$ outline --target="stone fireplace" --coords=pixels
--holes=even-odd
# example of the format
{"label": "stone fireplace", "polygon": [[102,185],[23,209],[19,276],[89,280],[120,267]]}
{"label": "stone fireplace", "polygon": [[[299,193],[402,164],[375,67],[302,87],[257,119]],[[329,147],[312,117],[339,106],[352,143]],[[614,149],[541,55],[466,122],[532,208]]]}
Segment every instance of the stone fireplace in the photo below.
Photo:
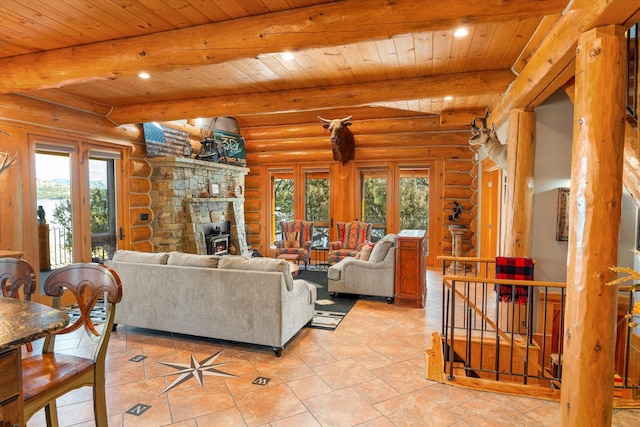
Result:
{"label": "stone fireplace", "polygon": [[[152,168],[151,181],[151,206],[154,216],[151,226],[153,230],[152,242],[156,252],[178,251],[188,253],[207,254],[207,243],[205,238],[206,224],[230,220],[230,245],[234,245],[237,254],[248,255],[248,250],[244,217],[244,180],[249,171],[247,168],[187,158],[171,157],[157,157],[148,160]],[[219,194],[212,195],[208,192],[215,187]]]}

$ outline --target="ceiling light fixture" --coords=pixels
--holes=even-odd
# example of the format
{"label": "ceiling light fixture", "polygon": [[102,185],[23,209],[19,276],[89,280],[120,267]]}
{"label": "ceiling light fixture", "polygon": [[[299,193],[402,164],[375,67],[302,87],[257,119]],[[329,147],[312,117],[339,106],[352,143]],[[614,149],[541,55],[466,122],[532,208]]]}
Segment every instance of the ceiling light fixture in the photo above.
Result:
{"label": "ceiling light fixture", "polygon": [[138,77],[144,79],[148,79],[150,78],[150,74],[149,74],[145,72],[142,72],[138,74]]}
{"label": "ceiling light fixture", "polygon": [[449,101],[453,100],[453,96],[445,96],[444,99],[445,101]]}
{"label": "ceiling light fixture", "polygon": [[465,28],[462,27],[457,29],[454,32],[454,36],[458,38],[461,38],[466,36],[469,34],[469,30]]}
{"label": "ceiling light fixture", "polygon": [[282,53],[282,58],[287,61],[290,61],[294,59],[294,56],[292,52],[286,52]]}

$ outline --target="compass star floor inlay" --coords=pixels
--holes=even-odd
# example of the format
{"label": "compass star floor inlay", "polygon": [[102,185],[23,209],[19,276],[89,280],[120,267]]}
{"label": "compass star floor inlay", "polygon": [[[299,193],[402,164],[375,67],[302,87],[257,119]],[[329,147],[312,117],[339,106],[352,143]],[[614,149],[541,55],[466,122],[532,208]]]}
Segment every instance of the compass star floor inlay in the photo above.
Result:
{"label": "compass star floor inlay", "polygon": [[185,364],[169,362],[156,362],[178,370],[178,372],[162,375],[164,376],[179,375],[179,377],[163,390],[160,394],[162,394],[187,381],[191,378],[195,378],[198,383],[202,388],[203,384],[203,376],[206,375],[233,378],[237,375],[230,374],[217,369],[217,367],[227,364],[223,363],[214,364],[215,361],[223,351],[222,349],[213,355],[206,358],[201,361],[198,361],[193,353],[191,355],[191,360],[190,364]]}

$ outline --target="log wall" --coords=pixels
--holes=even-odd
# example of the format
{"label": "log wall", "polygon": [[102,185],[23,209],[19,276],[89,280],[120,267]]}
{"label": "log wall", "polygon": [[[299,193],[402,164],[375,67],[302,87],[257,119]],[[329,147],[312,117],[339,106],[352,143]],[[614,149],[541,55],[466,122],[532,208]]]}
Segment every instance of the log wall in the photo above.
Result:
{"label": "log wall", "polygon": [[[356,142],[356,160],[343,166],[333,160],[328,133],[313,116],[294,124],[289,121],[274,124],[267,120],[255,126],[243,125],[241,131],[246,140],[247,161],[250,172],[246,178],[245,211],[251,246],[266,254],[270,252],[270,243],[269,169],[274,168],[295,168],[320,165],[329,170],[333,186],[332,200],[337,200],[333,209],[333,221],[349,221],[357,217],[358,167],[365,165],[381,165],[392,170],[395,165],[429,165],[431,169],[431,204],[432,214],[430,254],[437,255],[451,253],[451,238],[447,226],[453,200],[463,203],[464,211],[460,223],[470,227],[463,240],[463,255],[474,255],[476,243],[477,189],[477,167],[474,153],[468,146],[468,125],[440,125],[439,117],[417,116],[399,112],[397,117],[383,118],[374,112],[368,117],[353,121],[352,129]],[[22,165],[31,158],[33,147],[29,135],[43,135],[80,141],[96,141],[102,144],[111,144],[124,149],[121,165],[121,178],[123,182],[122,215],[119,221],[123,228],[124,240],[120,247],[143,251],[153,251],[151,223],[154,217],[150,204],[151,168],[147,160],[142,131],[139,126],[118,126],[99,116],[16,95],[5,95],[0,104],[0,127],[11,134],[11,139],[2,135],[2,151],[19,152],[19,166],[0,177],[3,205],[0,210],[4,230],[0,233],[0,248],[22,250],[31,258],[37,255],[37,241],[29,230],[36,229],[36,221],[26,220],[35,209],[34,164]],[[198,132],[189,131],[193,150],[199,149]],[[398,232],[398,225],[389,221],[388,232]],[[388,194],[390,201],[397,202],[397,194]],[[149,220],[141,219],[146,213]]]}
{"label": "log wall", "polygon": [[[322,167],[330,170],[330,179],[332,183],[332,220],[337,221],[349,221],[359,217],[357,204],[359,180],[359,167],[381,166],[391,169],[400,164],[414,166],[429,165],[432,170],[430,186],[431,209],[430,254],[450,254],[452,245],[448,226],[454,200],[462,203],[464,211],[460,223],[469,227],[463,238],[463,255],[474,256],[476,251],[478,169],[475,152],[470,149],[468,143],[469,134],[468,127],[460,126],[458,130],[443,131],[430,117],[396,117],[398,118],[353,121],[351,128],[355,138],[356,152],[355,160],[343,166],[333,160],[328,134],[318,122],[309,122],[268,126],[242,127],[242,133],[246,141],[247,162],[251,170],[246,180],[245,202],[246,222],[252,233],[251,245],[265,255],[272,255],[270,229],[270,170],[294,170],[298,167]],[[398,232],[398,225],[388,218],[388,232]],[[388,199],[397,203],[398,195],[388,193]]]}

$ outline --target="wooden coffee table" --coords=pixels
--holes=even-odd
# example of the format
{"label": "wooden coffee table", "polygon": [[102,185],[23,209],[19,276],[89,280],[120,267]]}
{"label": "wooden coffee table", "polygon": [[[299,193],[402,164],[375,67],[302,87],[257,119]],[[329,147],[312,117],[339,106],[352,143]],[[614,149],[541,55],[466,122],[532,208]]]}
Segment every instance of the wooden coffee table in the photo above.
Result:
{"label": "wooden coffee table", "polygon": [[299,257],[299,255],[293,254],[282,254],[278,256],[278,259],[283,259],[290,263],[290,270],[293,278],[297,276],[299,272],[299,268],[300,268],[298,263]]}

